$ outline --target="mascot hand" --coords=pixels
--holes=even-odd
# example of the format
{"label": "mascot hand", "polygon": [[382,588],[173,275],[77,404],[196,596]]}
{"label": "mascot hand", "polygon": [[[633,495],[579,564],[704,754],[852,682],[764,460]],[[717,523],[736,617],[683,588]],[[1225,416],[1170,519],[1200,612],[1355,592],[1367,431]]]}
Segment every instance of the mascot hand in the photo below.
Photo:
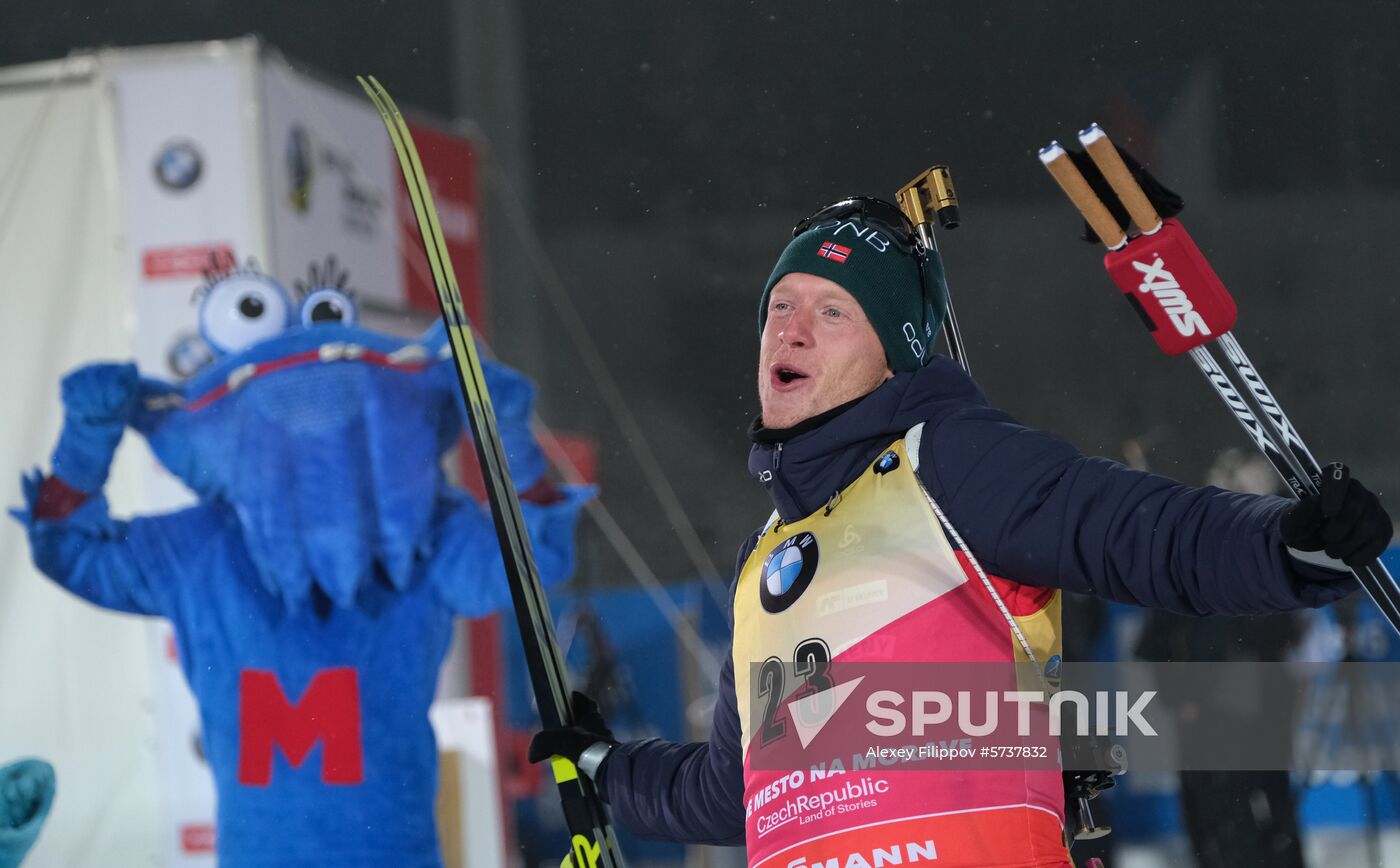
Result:
{"label": "mascot hand", "polygon": [[74,488],[91,493],[100,490],[106,479],[111,462],[126,425],[136,410],[141,387],[140,377],[134,364],[101,363],[86,366],[71,373],[62,380],[61,393],[65,412],[63,430],[52,457],[53,472]]}
{"label": "mascot hand", "polygon": [[29,759],[20,761],[0,769],[0,822],[12,829],[20,828],[34,821],[47,806],[55,788],[55,776],[52,766],[40,760]]}
{"label": "mascot hand", "polygon": [[56,789],[53,766],[41,760],[28,759],[0,768],[0,867],[17,866],[33,844],[50,810]]}
{"label": "mascot hand", "polygon": [[148,438],[154,434],[183,402],[183,397],[179,388],[168,383],[155,379],[144,378],[140,381],[138,398],[134,403],[127,425]]}
{"label": "mascot hand", "polygon": [[60,386],[66,424],[75,424],[125,426],[134,410],[141,385],[139,373],[134,363],[96,363],[82,367],[65,376]]}

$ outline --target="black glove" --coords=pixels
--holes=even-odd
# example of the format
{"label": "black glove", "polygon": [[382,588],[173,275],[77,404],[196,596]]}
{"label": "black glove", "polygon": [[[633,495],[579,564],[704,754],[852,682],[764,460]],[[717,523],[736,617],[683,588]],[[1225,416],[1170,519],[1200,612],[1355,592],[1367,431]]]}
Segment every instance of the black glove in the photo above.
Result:
{"label": "black glove", "polygon": [[612,745],[619,743],[606,724],[596,703],[582,692],[572,691],[572,702],[575,724],[571,726],[544,730],[534,736],[529,746],[528,759],[531,763],[536,763],[554,756],[562,756],[577,764],[580,754],[587,748],[600,742]]}
{"label": "black glove", "polygon": [[[1152,205],[1162,218],[1174,217],[1184,209],[1184,202],[1178,194],[1166,187],[1146,170],[1130,153],[1115,144],[1118,153]],[[1066,152],[1096,195],[1125,232],[1131,221],[1129,214],[1090,156],[1085,152],[1066,148]],[[1096,244],[1100,243],[1099,237],[1085,220],[1081,238],[1085,241]],[[1152,227],[1138,227],[1144,229]]]}
{"label": "black glove", "polygon": [[1348,567],[1358,567],[1375,561],[1389,544],[1393,534],[1392,522],[1377,496],[1351,477],[1347,466],[1338,462],[1324,466],[1319,495],[1304,498],[1284,511],[1280,518],[1280,534],[1286,546],[1301,551],[1324,551],[1329,557],[1343,561]]}

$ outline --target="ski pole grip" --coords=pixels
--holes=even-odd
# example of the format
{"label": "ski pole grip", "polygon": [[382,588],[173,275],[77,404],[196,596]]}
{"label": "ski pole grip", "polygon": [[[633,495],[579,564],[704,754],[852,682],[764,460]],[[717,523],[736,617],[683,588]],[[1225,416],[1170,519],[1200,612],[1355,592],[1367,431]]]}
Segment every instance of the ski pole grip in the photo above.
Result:
{"label": "ski pole grip", "polygon": [[1110,250],[1120,249],[1126,242],[1126,236],[1107,209],[1094,193],[1063,148],[1056,140],[1041,150],[1039,155],[1041,161],[1105,246]]}
{"label": "ski pole grip", "polygon": [[1093,124],[1078,133],[1079,141],[1110,185],[1128,212],[1132,220],[1145,235],[1152,235],[1162,226],[1162,220],[1106,134],[1097,123]]}
{"label": "ski pole grip", "polygon": [[1218,337],[1233,328],[1237,312],[1235,303],[1207,260],[1179,222],[1168,218],[1157,233],[1136,237],[1119,250],[1107,252],[1104,259],[1106,270],[1141,318],[1161,350],[1169,355],[1181,354]]}

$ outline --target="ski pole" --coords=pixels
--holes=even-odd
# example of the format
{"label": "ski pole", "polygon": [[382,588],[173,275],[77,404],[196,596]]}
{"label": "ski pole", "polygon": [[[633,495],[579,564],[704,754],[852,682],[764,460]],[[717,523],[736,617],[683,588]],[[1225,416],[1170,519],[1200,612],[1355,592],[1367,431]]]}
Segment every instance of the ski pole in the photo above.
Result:
{"label": "ski pole", "polygon": [[[429,188],[412,136],[392,98],[374,77],[356,77],[382,117],[394,147],[413,206],[437,293],[486,489],[539,712],[546,728],[568,727],[573,721],[566,673],[516,491],[511,478],[473,336]],[[564,862],[572,868],[624,868],[625,864],[603,804],[592,782],[567,759],[555,756],[551,765],[561,796],[566,823],[571,835],[570,855]]]}
{"label": "ski pole", "polygon": [[[1079,134],[1080,141],[1143,234],[1128,239],[1056,141],[1043,149],[1039,157],[1109,250],[1104,266],[1142,318],[1162,350],[1170,355],[1188,353],[1230,411],[1297,498],[1318,494],[1323,471],[1231,331],[1237,314],[1234,301],[1183,227],[1173,219],[1161,219],[1101,128],[1096,123]],[[1351,570],[1393,628],[1400,634],[1400,587],[1379,560]],[[1247,402],[1208,350],[1206,343],[1218,343],[1254,406]]]}
{"label": "ski pole", "polygon": [[[1262,411],[1257,417],[1268,431],[1273,442],[1284,449],[1280,454],[1288,464],[1294,476],[1310,480],[1314,489],[1322,484],[1322,468],[1301,438],[1231,330],[1225,330],[1216,340],[1252,399],[1256,409]],[[1154,234],[1162,228],[1163,222],[1102,129],[1095,123],[1080,132],[1078,138],[1145,236]],[[1290,487],[1299,490],[1298,485],[1290,483]]]}
{"label": "ski pole", "polygon": [[[899,207],[914,226],[920,241],[927,250],[937,253],[938,247],[933,231],[934,216],[943,229],[954,229],[960,225],[959,204],[947,166],[936,165],[922,173],[899,190],[896,197]],[[950,293],[942,330],[950,355],[966,372],[970,373],[965,345],[962,340]]]}

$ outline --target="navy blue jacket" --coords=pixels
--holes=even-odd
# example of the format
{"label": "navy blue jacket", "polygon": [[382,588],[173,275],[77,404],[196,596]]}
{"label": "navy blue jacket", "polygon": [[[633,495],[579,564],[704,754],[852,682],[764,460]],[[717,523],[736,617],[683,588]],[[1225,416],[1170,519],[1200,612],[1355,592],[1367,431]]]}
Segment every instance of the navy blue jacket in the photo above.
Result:
{"label": "navy blue jacket", "polygon": [[[764,483],[780,517],[791,522],[812,514],[863,472],[878,454],[919,422],[925,422],[918,475],[988,572],[1025,584],[1094,594],[1117,601],[1192,614],[1256,614],[1326,605],[1357,587],[1350,575],[1293,561],[1279,537],[1278,516],[1290,501],[1211,488],[1193,488],[1104,459],[1084,456],[1067,443],[1021,425],[1005,413],[989,407],[979,387],[952,360],[939,356],[918,372],[899,374],[830,420],[785,442],[754,444],[748,469]],[[652,739],[619,745],[600,768],[600,787],[618,823],[640,835],[689,843],[744,844],[744,819],[741,736],[730,655],[726,655],[709,742],[681,744]],[[735,576],[758,538],[756,531],[740,550]]]}

